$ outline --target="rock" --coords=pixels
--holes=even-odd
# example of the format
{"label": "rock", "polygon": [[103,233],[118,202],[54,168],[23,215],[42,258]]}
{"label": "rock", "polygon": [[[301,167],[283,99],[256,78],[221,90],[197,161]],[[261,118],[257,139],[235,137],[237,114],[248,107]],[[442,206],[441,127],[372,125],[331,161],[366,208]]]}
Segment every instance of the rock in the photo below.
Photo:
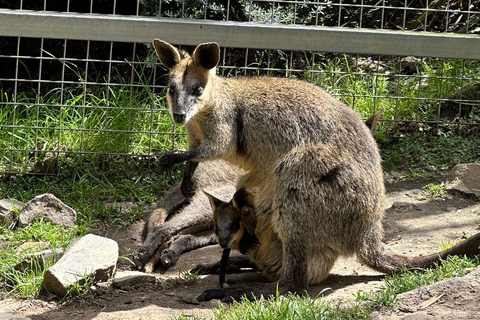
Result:
{"label": "rock", "polygon": [[45,265],[48,260],[54,259],[58,259],[62,257],[65,251],[61,248],[52,250],[46,250],[39,252],[26,255],[22,262],[18,263],[14,268],[17,270],[22,270],[38,268],[41,269]]}
{"label": "rock", "polygon": [[48,221],[56,225],[60,225],[66,227],[72,227],[76,225],[76,221],[77,215],[76,211],[62,202],[52,194],[43,194],[36,197],[28,202],[20,213],[19,222],[19,226],[23,227],[28,225],[39,217],[43,217],[45,221]]}
{"label": "rock", "polygon": [[105,208],[110,209],[116,210],[120,213],[127,213],[131,211],[137,207],[135,203],[131,202],[109,202],[104,204]]}
{"label": "rock", "polygon": [[30,320],[30,318],[26,318],[12,313],[8,313],[2,312],[0,310],[0,320]]}
{"label": "rock", "polygon": [[154,275],[138,271],[123,271],[121,272],[117,272],[113,280],[113,285],[122,288],[129,287],[133,286],[137,284],[141,284],[155,282],[156,278]]}
{"label": "rock", "polygon": [[92,277],[94,282],[108,281],[115,272],[116,265],[118,258],[118,244],[114,240],[90,234],[80,238],[72,245],[68,247],[65,253],[60,260],[46,271],[43,283],[44,287],[49,291],[54,292],[61,296],[66,295],[69,287],[75,283],[82,283],[85,277]]}
{"label": "rock", "polygon": [[398,211],[417,210],[422,210],[414,203],[407,202],[403,202],[397,201],[399,202],[394,202],[391,207],[392,210]]}
{"label": "rock", "polygon": [[466,164],[458,164],[448,173],[445,185],[447,190],[456,192],[460,192],[470,196],[480,196],[480,165],[473,163]]}
{"label": "rock", "polygon": [[0,225],[9,226],[12,224],[15,219],[15,210],[19,210],[20,211],[25,205],[24,203],[14,199],[1,199],[0,202]]}
{"label": "rock", "polygon": [[47,249],[49,247],[49,243],[42,241],[29,241],[23,243],[16,248],[15,247],[15,251],[17,254],[30,253],[33,251],[39,251]]}

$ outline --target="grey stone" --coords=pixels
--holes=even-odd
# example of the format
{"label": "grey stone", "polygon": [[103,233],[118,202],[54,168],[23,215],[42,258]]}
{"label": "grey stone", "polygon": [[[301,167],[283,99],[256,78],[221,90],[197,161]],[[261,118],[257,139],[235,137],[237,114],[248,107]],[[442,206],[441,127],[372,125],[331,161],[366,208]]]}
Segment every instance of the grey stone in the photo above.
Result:
{"label": "grey stone", "polygon": [[116,210],[120,213],[125,214],[123,213],[127,213],[135,209],[137,206],[135,203],[131,202],[109,202],[104,204],[105,208],[110,209],[110,208]]}
{"label": "grey stone", "polygon": [[30,318],[23,317],[12,313],[6,312],[8,313],[2,312],[0,310],[0,320],[30,320]]}
{"label": "grey stone", "polygon": [[421,210],[415,203],[407,202],[403,202],[399,201],[393,203],[391,209],[397,211],[402,211],[417,210]]}
{"label": "grey stone", "polygon": [[91,234],[80,238],[72,245],[68,247],[65,253],[60,260],[46,271],[43,284],[48,291],[53,292],[61,296],[65,295],[72,284],[77,283],[82,284],[86,277],[93,278],[93,282],[100,282],[109,280],[115,272],[116,265],[118,258],[118,244],[114,240],[98,236]]}
{"label": "grey stone", "polygon": [[76,211],[62,202],[52,194],[42,194],[34,198],[27,203],[21,212],[19,218],[19,226],[23,227],[28,225],[38,218],[43,217],[45,221],[48,221],[56,225],[60,225],[66,227],[72,227],[76,225],[76,221],[77,215]]}
{"label": "grey stone", "polygon": [[22,262],[18,263],[14,268],[17,270],[21,270],[32,269],[36,267],[38,268],[42,268],[48,260],[54,259],[58,259],[62,257],[65,251],[61,248],[52,250],[42,250],[44,251],[28,254],[26,255]]}
{"label": "grey stone", "polygon": [[133,286],[137,284],[141,284],[155,282],[156,278],[154,275],[138,271],[124,271],[116,273],[113,279],[113,285],[117,287],[129,287]]}
{"label": "grey stone", "polygon": [[45,250],[49,247],[49,243],[44,241],[29,241],[23,243],[14,249],[17,254],[31,253],[33,251],[40,251]]}
{"label": "grey stone", "polygon": [[20,211],[25,205],[24,203],[14,199],[1,199],[0,202],[0,224],[8,227],[12,224],[15,218],[15,210],[16,210]]}
{"label": "grey stone", "polygon": [[468,163],[466,164],[459,164],[454,167],[449,173],[446,180],[445,186],[447,190],[457,192],[463,193],[470,196],[480,196],[480,165],[475,163]]}

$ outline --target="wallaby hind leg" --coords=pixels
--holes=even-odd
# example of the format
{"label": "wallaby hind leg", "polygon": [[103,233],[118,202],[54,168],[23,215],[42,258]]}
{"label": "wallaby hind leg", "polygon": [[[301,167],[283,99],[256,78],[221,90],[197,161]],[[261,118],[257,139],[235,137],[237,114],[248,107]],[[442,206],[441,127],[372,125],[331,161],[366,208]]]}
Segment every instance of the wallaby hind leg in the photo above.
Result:
{"label": "wallaby hind leg", "polygon": [[181,235],[172,242],[169,248],[162,251],[160,259],[161,264],[164,268],[168,268],[175,264],[181,254],[181,253],[204,247],[204,246],[216,244],[215,236],[213,232],[209,231],[208,231],[193,235],[191,234]]}
{"label": "wallaby hind leg", "polygon": [[[282,243],[283,253],[283,273],[279,280],[279,289],[281,293],[292,292],[302,293],[308,286],[310,278],[323,279],[327,277],[338,255],[338,248],[326,244],[333,243],[338,246],[333,237],[338,230],[332,230],[337,208],[327,207],[330,203],[328,198],[332,192],[339,190],[337,186],[343,174],[343,164],[339,158],[335,156],[335,146],[318,144],[313,146],[302,146],[292,150],[281,160],[275,170],[276,188],[274,192],[273,206],[274,210],[271,214],[272,225]],[[309,272],[308,265],[315,256],[315,273]],[[315,254],[321,250],[321,254]]]}
{"label": "wallaby hind leg", "polygon": [[179,210],[185,205],[187,204],[187,200],[182,194],[180,187],[177,186],[170,191],[162,200],[156,207],[146,212],[147,218],[144,227],[142,231],[142,239],[144,242],[148,235],[163,224],[167,218]]}
{"label": "wallaby hind leg", "polygon": [[148,233],[143,244],[139,249],[139,256],[135,261],[138,268],[143,269],[146,264],[159,248],[166,242],[170,241],[171,238],[177,235],[182,231],[186,229],[193,228],[198,232],[211,229],[214,221],[209,209],[210,206],[206,197],[197,194],[191,201],[185,205],[173,216],[161,225],[156,227],[152,232]]}

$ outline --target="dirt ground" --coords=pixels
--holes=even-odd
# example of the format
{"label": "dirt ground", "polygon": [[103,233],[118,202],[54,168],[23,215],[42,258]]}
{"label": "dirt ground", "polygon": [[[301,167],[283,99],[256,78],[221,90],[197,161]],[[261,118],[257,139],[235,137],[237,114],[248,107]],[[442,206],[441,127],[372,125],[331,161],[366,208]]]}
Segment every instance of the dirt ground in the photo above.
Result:
{"label": "dirt ground", "polygon": [[[84,295],[59,304],[53,296],[45,295],[38,299],[18,299],[7,297],[0,302],[0,320],[4,311],[33,319],[94,319],[98,320],[113,319],[169,319],[179,314],[212,317],[212,306],[217,305],[218,301],[197,303],[196,297],[206,289],[218,287],[218,275],[202,276],[198,282],[190,285],[179,284],[172,280],[178,277],[178,269],[187,270],[198,263],[219,260],[222,249],[218,246],[210,246],[183,254],[175,267],[164,273],[156,273],[158,279],[157,283],[139,285],[128,288],[109,288],[97,287],[97,293]],[[425,254],[437,251],[442,243],[459,241],[466,236],[477,232],[480,225],[480,203],[458,195],[451,196],[447,199],[437,200],[426,199],[421,188],[425,183],[402,183],[387,186],[388,193],[387,212],[384,222],[386,232],[385,243],[393,252],[409,255]],[[405,305],[404,311],[381,310],[373,315],[373,319],[480,319],[480,268],[463,278],[459,278],[452,281],[418,289],[401,295],[402,305]],[[309,291],[310,296],[315,296],[323,291],[323,299],[342,304],[354,298],[354,294],[359,290],[370,292],[381,289],[382,275],[360,264],[352,258],[342,258],[335,265],[331,275],[322,285],[311,287]],[[140,234],[143,224],[139,222],[126,229],[115,227],[106,227],[98,231],[98,235],[107,235],[115,239],[119,244],[122,256],[141,245]],[[239,274],[227,275],[227,279],[239,283],[262,280],[259,274],[251,271]],[[129,270],[129,264],[124,262],[119,265],[118,270]]]}

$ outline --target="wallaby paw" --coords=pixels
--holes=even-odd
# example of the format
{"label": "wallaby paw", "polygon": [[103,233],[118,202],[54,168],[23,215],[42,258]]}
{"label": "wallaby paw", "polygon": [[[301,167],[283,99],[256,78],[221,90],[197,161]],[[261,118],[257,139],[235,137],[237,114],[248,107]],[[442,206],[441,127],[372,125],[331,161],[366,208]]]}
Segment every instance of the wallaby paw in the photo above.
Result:
{"label": "wallaby paw", "polygon": [[195,195],[196,191],[195,187],[192,181],[188,181],[190,182],[182,183],[182,184],[180,189],[183,196],[188,199],[192,198]]}
{"label": "wallaby paw", "polygon": [[155,264],[151,259],[148,263],[147,262],[143,268],[143,270],[145,273],[149,273],[149,274],[153,273],[153,272],[155,268]]}
{"label": "wallaby paw", "polygon": [[136,266],[138,270],[145,270],[145,268],[150,261],[155,252],[155,250],[151,250],[151,248],[143,246],[139,248],[137,256],[133,259]]}
{"label": "wallaby paw", "polygon": [[164,169],[168,169],[178,162],[177,159],[177,155],[173,153],[167,153],[160,155],[158,158],[158,162],[160,166]]}
{"label": "wallaby paw", "polygon": [[171,250],[163,250],[163,251],[160,258],[161,265],[165,268],[169,268],[175,264],[177,259],[175,253]]}
{"label": "wallaby paw", "polygon": [[209,301],[215,299],[223,299],[225,296],[225,291],[222,289],[207,289],[209,290],[205,290],[201,295],[200,294],[197,298],[198,301]]}

